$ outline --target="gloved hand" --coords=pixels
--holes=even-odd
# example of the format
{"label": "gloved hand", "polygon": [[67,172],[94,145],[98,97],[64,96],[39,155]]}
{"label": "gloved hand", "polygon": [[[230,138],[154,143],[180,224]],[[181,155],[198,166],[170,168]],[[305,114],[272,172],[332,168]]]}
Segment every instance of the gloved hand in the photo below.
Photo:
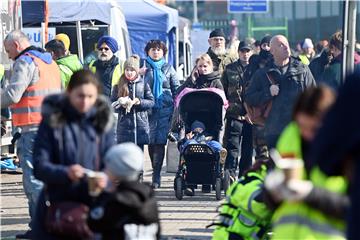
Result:
{"label": "gloved hand", "polygon": [[274,84],[270,86],[270,90],[271,96],[277,96],[279,93],[279,86]]}

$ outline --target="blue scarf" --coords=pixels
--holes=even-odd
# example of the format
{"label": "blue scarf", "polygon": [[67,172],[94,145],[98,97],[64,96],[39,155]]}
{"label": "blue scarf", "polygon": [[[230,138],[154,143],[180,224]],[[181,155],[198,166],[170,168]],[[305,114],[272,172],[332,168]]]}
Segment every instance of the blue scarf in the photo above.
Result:
{"label": "blue scarf", "polygon": [[161,97],[163,93],[163,90],[162,85],[165,78],[165,76],[162,71],[162,67],[165,63],[164,59],[163,58],[158,61],[154,61],[148,56],[146,60],[148,64],[149,63],[153,70],[153,85],[152,92],[154,96],[155,100],[155,106],[156,108],[160,108],[161,106]]}

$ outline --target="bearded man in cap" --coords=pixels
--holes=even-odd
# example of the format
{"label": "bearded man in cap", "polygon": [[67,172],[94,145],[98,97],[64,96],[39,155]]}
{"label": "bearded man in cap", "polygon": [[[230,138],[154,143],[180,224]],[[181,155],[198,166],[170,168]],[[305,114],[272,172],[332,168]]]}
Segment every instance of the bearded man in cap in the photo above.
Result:
{"label": "bearded man in cap", "polygon": [[110,98],[111,96],[112,89],[118,82],[120,78],[122,71],[121,65],[118,58],[114,55],[119,49],[117,41],[113,38],[109,36],[102,36],[98,41],[97,45],[98,55],[98,59],[90,62],[89,67],[90,70],[97,74],[102,84],[103,94]]}
{"label": "bearded man in cap", "polygon": [[[243,90],[245,86],[244,73],[249,63],[249,60],[253,53],[255,46],[248,41],[240,41],[238,48],[239,59],[235,62],[227,65],[221,79],[226,96],[229,102],[229,107],[226,112],[226,117],[225,138],[226,148],[228,153],[225,165],[226,170],[228,168],[233,181],[235,180],[235,174],[238,164],[239,166],[239,176],[241,176],[244,170],[248,169],[252,163],[252,153],[253,149],[252,144],[252,125],[246,121],[245,115],[247,114],[243,102],[242,90]],[[241,150],[241,158],[239,164],[237,163],[239,158],[240,148]]]}
{"label": "bearded man in cap", "polygon": [[237,57],[230,54],[226,51],[225,44],[225,35],[222,29],[216,29],[211,32],[209,37],[208,42],[210,46],[207,52],[207,53],[210,57],[211,58],[213,63],[214,71],[218,71],[221,75],[224,70],[226,65],[227,65],[236,61]]}

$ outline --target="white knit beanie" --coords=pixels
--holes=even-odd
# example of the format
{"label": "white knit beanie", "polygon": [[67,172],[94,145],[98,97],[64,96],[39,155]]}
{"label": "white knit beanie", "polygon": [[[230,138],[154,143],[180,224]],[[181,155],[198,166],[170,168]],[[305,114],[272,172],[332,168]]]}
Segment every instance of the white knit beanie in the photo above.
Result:
{"label": "white knit beanie", "polygon": [[144,156],[143,152],[138,146],[131,142],[127,142],[112,146],[107,152],[104,159],[106,168],[112,174],[117,177],[122,177],[126,179],[131,181],[133,180],[137,180],[140,173],[143,169]]}
{"label": "white knit beanie", "polygon": [[308,48],[314,48],[314,46],[311,39],[309,38],[305,38],[305,39],[302,46],[303,49]]}

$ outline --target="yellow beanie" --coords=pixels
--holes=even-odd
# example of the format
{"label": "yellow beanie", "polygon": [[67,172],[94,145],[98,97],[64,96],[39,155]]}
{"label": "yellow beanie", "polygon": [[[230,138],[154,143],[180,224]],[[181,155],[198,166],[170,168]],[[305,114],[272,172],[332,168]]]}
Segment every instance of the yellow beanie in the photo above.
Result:
{"label": "yellow beanie", "polygon": [[58,40],[62,41],[64,45],[66,50],[69,50],[70,44],[70,40],[68,36],[69,35],[67,35],[63,33],[59,33],[61,34],[57,34],[55,37],[56,40]]}

